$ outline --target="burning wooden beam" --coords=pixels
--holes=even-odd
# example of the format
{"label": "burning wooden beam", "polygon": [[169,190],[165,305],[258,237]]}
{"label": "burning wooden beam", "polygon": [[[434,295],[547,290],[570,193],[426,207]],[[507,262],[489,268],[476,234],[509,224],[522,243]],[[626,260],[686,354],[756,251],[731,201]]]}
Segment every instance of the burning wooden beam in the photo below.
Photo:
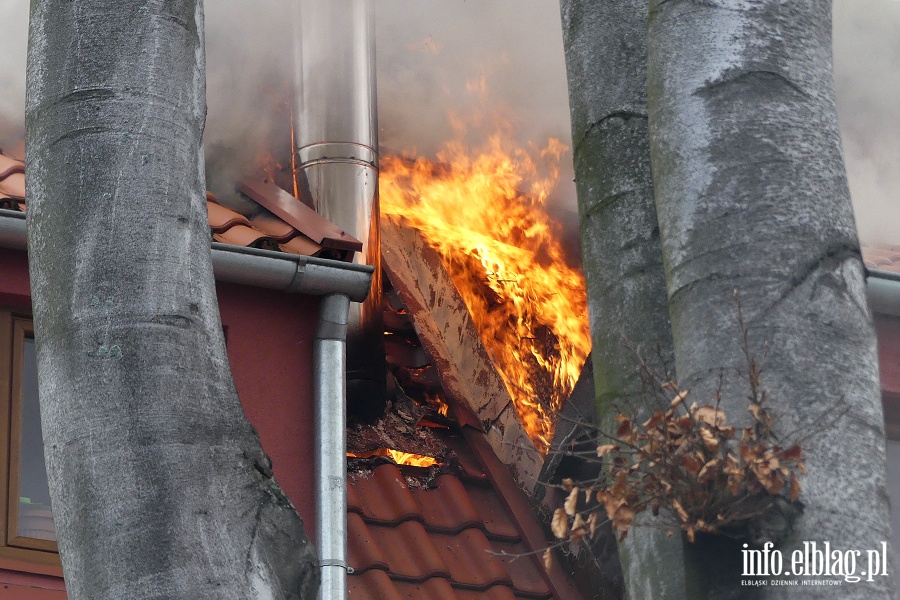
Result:
{"label": "burning wooden beam", "polygon": [[383,266],[393,285],[406,307],[421,342],[432,357],[445,392],[454,401],[471,409],[485,433],[492,448],[501,461],[510,467],[517,481],[529,495],[533,493],[543,461],[521,424],[511,398],[475,328],[467,308],[442,264],[440,257],[422,238],[416,230],[403,227],[392,218],[383,218],[381,225]]}

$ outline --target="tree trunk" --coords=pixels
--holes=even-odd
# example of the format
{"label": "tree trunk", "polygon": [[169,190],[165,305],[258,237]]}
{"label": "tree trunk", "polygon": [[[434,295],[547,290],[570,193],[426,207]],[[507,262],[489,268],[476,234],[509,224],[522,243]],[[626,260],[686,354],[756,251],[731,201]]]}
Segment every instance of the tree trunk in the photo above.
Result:
{"label": "tree trunk", "polygon": [[53,508],[69,599],[168,598],[313,598],[318,579],[317,562],[298,515],[273,479],[270,464],[241,409],[230,374],[214,289],[205,204],[201,133],[206,118],[202,2],[184,0],[163,3],[37,0],[32,2],[26,114],[29,211],[29,243],[43,431]]}
{"label": "tree trunk", "polygon": [[[652,0],[649,24],[648,81],[651,154],[679,382],[698,403],[711,400],[720,373],[724,373],[723,406],[729,419],[746,425],[748,385],[735,373],[747,371],[732,291],[738,288],[752,351],[759,357],[768,343],[762,383],[770,393],[776,433],[813,434],[804,444],[809,472],[802,480],[805,511],[788,540],[778,547],[786,558],[805,541],[830,542],[832,548],[863,551],[879,549],[882,541],[891,539],[885,476],[885,448],[874,333],[866,301],[862,266],[841,152],[832,82],[830,1],[812,0],[746,2],[737,0],[685,1]],[[762,598],[893,598],[891,577],[879,576],[873,581],[835,587],[768,587],[757,591]],[[722,573],[715,583],[699,541],[688,564],[690,598],[746,597],[739,572]],[[849,412],[833,428],[815,424],[816,417],[846,408]]]}
{"label": "tree trunk", "polygon": [[[613,417],[630,404],[640,405],[641,382],[631,345],[650,358],[658,347],[666,362],[671,362],[672,342],[666,303],[665,286],[650,164],[646,99],[646,40],[647,0],[561,0],[561,9],[570,101],[573,145],[583,252],[593,346],[592,356],[600,426],[609,433],[615,433]],[[619,548],[627,591],[633,599],[684,598],[683,570],[672,566],[681,564],[681,538],[668,538],[663,530],[647,527],[634,527]]]}

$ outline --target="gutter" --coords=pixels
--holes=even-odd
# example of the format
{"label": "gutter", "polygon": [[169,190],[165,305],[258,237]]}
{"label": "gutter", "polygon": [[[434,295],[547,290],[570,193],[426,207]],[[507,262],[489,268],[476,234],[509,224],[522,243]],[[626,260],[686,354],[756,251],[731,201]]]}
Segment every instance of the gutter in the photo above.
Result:
{"label": "gutter", "polygon": [[[226,282],[285,292],[321,296],[338,293],[347,296],[352,302],[361,302],[367,297],[374,267],[346,262],[231,245],[213,242],[211,246],[213,269],[217,281]],[[0,208],[0,247],[27,251],[27,241],[25,213]]]}
{"label": "gutter", "polygon": [[[313,389],[316,426],[316,469],[317,545],[320,559],[323,599],[342,599],[347,597],[346,574],[352,570],[347,564],[346,485],[346,341],[351,302],[362,302],[368,296],[374,270],[373,266],[216,243],[212,243],[212,263],[216,280],[285,292],[322,296],[313,349]],[[23,251],[27,250],[26,222],[24,213],[0,209],[0,247]]]}
{"label": "gutter", "polygon": [[26,224],[25,213],[6,209],[0,209],[0,247],[9,248],[19,250],[25,250],[27,245],[26,238]]}
{"label": "gutter", "polygon": [[345,294],[328,294],[322,300],[313,349],[314,410],[315,420],[316,538],[321,570],[320,598],[324,600],[341,600],[347,598],[347,574],[353,570],[347,565],[346,434],[346,341],[351,300]]}
{"label": "gutter", "polygon": [[293,293],[323,296],[336,293],[346,295],[352,302],[361,302],[368,296],[374,266],[353,263],[224,244],[212,242],[213,269],[216,280]]}
{"label": "gutter", "polygon": [[900,274],[876,269],[867,269],[867,294],[869,305],[874,313],[900,317]]}

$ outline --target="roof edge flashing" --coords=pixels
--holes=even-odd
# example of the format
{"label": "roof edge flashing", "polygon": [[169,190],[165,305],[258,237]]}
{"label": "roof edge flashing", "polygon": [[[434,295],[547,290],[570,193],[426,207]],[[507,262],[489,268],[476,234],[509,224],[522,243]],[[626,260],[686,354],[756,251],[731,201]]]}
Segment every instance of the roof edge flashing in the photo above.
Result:
{"label": "roof edge flashing", "polygon": [[222,244],[212,243],[213,268],[217,280],[286,292],[312,295],[343,294],[355,302],[362,302],[368,295],[374,267],[339,261]]}
{"label": "roof edge flashing", "polygon": [[900,316],[900,274],[880,270],[870,269],[866,282],[867,294],[869,305],[873,312],[877,314]]}
{"label": "roof edge flashing", "polygon": [[10,248],[16,250],[26,250],[27,246],[27,239],[25,213],[4,209],[0,209],[0,247]]}
{"label": "roof edge flashing", "polygon": [[[271,289],[292,293],[319,295],[338,293],[346,295],[354,302],[362,302],[368,295],[374,267],[339,261],[229,245],[214,242],[211,249],[214,274],[217,280],[267,289]],[[23,251],[27,249],[27,235],[25,213],[0,208],[0,247]]]}

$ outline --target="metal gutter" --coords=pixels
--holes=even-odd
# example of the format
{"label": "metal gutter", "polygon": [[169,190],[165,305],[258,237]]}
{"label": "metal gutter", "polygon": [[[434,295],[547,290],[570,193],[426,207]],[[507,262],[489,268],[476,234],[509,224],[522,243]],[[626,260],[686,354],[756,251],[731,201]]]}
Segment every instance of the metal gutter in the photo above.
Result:
{"label": "metal gutter", "polygon": [[26,250],[26,226],[25,213],[4,209],[0,209],[0,247],[22,250]]}
{"label": "metal gutter", "polygon": [[867,284],[867,294],[869,305],[874,313],[896,316],[900,316],[900,274],[876,269],[868,269]]}
{"label": "metal gutter", "polygon": [[[286,292],[321,296],[337,293],[346,295],[352,302],[362,302],[368,295],[374,267],[327,259],[235,246],[213,242],[212,247],[212,259],[215,278],[220,281]],[[25,213],[0,208],[0,247],[21,250],[27,250],[27,238]]]}
{"label": "metal gutter", "polygon": [[313,295],[344,294],[353,302],[362,302],[368,295],[374,267],[367,265],[230,245],[213,242],[212,247],[213,270],[217,280],[288,292]]}

